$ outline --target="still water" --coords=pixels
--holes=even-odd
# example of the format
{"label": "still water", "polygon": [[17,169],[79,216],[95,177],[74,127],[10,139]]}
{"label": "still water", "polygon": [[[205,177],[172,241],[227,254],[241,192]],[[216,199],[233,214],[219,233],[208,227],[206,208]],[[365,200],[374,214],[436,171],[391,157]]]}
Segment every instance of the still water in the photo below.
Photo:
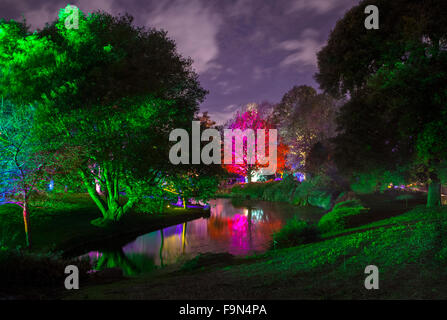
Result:
{"label": "still water", "polygon": [[238,256],[242,256],[265,252],[270,246],[272,238],[272,233],[278,231],[287,221],[295,216],[306,221],[317,222],[322,215],[322,209],[310,207],[298,207],[283,203],[248,200],[236,201],[229,199],[216,199],[210,201],[211,213],[209,218],[202,218],[173,226],[140,236],[120,249],[106,252],[92,251],[82,257],[88,257],[97,270],[113,267],[120,267],[126,275],[136,274],[156,268],[188,260],[201,253],[228,253]]}

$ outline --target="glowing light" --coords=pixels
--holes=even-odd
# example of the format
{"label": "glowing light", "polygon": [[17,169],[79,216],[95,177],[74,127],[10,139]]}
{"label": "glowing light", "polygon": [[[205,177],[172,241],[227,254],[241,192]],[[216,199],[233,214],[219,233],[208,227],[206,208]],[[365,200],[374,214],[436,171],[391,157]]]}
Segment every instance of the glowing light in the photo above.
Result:
{"label": "glowing light", "polygon": [[294,175],[297,179],[300,183],[301,182],[305,180],[305,176],[304,174],[300,172],[296,172],[295,174],[294,172]]}

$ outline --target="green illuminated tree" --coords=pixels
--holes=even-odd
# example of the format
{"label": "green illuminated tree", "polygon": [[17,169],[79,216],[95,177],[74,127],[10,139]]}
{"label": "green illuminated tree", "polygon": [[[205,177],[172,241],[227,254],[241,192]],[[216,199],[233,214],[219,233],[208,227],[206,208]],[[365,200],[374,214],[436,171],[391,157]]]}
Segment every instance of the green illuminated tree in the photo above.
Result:
{"label": "green illuminated tree", "polygon": [[17,109],[13,105],[6,103],[2,100],[0,107],[0,205],[7,204],[15,204],[22,208],[27,248],[31,246],[30,217],[30,199],[33,191],[44,185],[46,174],[45,169],[50,163],[50,157],[40,152],[41,148],[40,141],[34,138],[32,133],[33,129],[33,108],[31,107]]}
{"label": "green illuminated tree", "polygon": [[[77,170],[85,186],[106,220],[119,220],[138,200],[139,193],[134,186],[136,181],[156,186],[159,176],[169,170],[168,143],[169,132],[174,128],[189,127],[192,119],[206,93],[200,86],[196,74],[191,67],[191,60],[183,58],[177,53],[175,43],[167,37],[166,32],[133,26],[132,17],[127,15],[115,17],[101,11],[87,15],[80,12],[79,29],[66,29],[64,22],[68,15],[61,9],[60,18],[36,34],[21,32],[17,26],[14,30],[14,37],[0,44],[3,54],[0,60],[0,70],[4,71],[2,75],[1,92],[8,92],[8,98],[15,102],[32,103],[36,105],[36,125],[39,139],[45,143],[47,151],[65,150],[72,156],[71,163]],[[98,194],[95,186],[99,182],[104,195]],[[124,192],[127,199],[121,199]]]}

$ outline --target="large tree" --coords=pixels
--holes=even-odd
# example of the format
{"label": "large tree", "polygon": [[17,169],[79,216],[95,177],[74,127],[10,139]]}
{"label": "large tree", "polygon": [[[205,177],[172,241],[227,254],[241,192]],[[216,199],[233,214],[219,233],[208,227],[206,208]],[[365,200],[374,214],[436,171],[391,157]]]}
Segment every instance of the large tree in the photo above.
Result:
{"label": "large tree", "polygon": [[[265,129],[265,140],[264,142],[266,154],[270,154],[269,145],[269,131],[272,129],[276,130],[272,123],[268,121],[266,114],[262,115],[258,110],[258,104],[252,103],[244,107],[245,111],[241,112],[237,112],[234,118],[229,120],[227,127],[233,131],[239,130],[243,133],[247,130],[253,130],[255,142],[255,152],[257,152],[260,137],[256,134],[258,129]],[[240,156],[236,151],[236,139],[233,140],[232,145],[232,152],[234,159],[233,164],[224,164],[223,167],[229,172],[245,177],[249,183],[251,182],[253,177],[258,171],[267,166],[267,164],[263,164],[263,159],[255,157],[254,161],[250,161],[248,137],[243,136],[243,152]],[[284,145],[278,136],[276,143],[277,155],[276,162],[277,173],[283,173],[285,166],[285,160],[288,150],[285,144]]]}
{"label": "large tree", "polygon": [[[67,29],[64,22],[67,16],[63,8],[58,19],[37,34],[26,34],[2,48],[5,52],[0,69],[9,71],[3,74],[3,88],[20,88],[24,94],[17,90],[8,90],[9,99],[36,103],[36,120],[40,129],[39,138],[47,143],[47,148],[54,150],[78,150],[71,154],[86,188],[106,220],[117,220],[136,203],[141,192],[137,190],[143,181],[149,185],[157,185],[161,174],[169,165],[168,151],[169,132],[174,128],[188,126],[206,93],[201,87],[191,66],[192,61],[181,57],[177,52],[175,43],[167,37],[166,32],[134,26],[130,16],[112,16],[101,11],[86,15],[80,12],[78,29]],[[101,185],[102,196],[97,192],[96,183]],[[128,201],[119,199],[124,191]],[[39,56],[39,48],[43,53],[43,58]],[[29,43],[33,40],[33,48]]]}
{"label": "large tree", "polygon": [[324,93],[319,93],[311,86],[295,86],[284,95],[280,103],[275,106],[271,117],[274,124],[278,127],[279,133],[284,142],[289,148],[289,153],[287,156],[287,163],[294,169],[304,171],[307,157],[315,144],[323,142],[331,138],[335,135],[335,116],[337,109],[337,101],[329,95]]}
{"label": "large tree", "polygon": [[[416,165],[421,165],[421,154],[415,151],[419,139],[423,139],[421,133],[426,132],[428,125],[433,133],[432,122],[442,118],[446,103],[447,75],[446,71],[447,11],[447,3],[442,1],[415,1],[405,0],[389,1],[378,0],[374,1],[363,1],[357,6],[351,9],[337,24],[331,34],[327,44],[318,54],[319,70],[316,77],[322,88],[335,95],[349,95],[350,101],[342,108],[338,119],[340,134],[337,138],[338,162],[351,169],[355,168],[359,171],[370,171],[375,168],[385,168],[393,170],[410,169]],[[426,148],[424,164],[426,175],[421,179],[429,184],[428,206],[440,204],[439,180],[436,168],[442,160],[437,152],[429,152]],[[380,12],[380,30],[366,30],[363,25],[365,17],[364,8],[370,4],[378,5]]]}

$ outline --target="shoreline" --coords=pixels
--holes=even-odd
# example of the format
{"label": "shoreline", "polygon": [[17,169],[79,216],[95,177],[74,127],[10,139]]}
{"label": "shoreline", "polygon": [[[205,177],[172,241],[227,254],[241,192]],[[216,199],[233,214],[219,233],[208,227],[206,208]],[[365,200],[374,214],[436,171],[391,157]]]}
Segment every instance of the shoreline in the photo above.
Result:
{"label": "shoreline", "polygon": [[[62,256],[66,258],[72,258],[86,253],[90,251],[106,249],[120,248],[140,236],[149,233],[175,225],[202,218],[208,218],[210,215],[210,209],[188,209],[188,212],[172,215],[162,216],[151,218],[156,221],[150,221],[126,230],[126,224],[119,222],[111,227],[99,228],[97,234],[93,236],[89,235],[85,235],[72,238],[58,245],[56,250],[62,251]],[[87,241],[82,239],[88,238]]]}

